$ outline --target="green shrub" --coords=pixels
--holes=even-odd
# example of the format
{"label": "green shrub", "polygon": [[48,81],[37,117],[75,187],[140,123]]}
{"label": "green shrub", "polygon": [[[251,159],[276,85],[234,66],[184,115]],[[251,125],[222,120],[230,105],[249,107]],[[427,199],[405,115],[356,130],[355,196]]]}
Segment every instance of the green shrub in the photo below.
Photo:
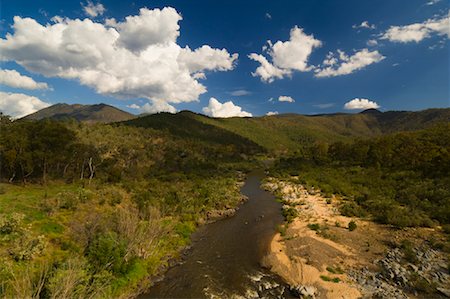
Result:
{"label": "green shrub", "polygon": [[329,266],[325,269],[329,272],[333,274],[343,274],[344,272],[339,266],[335,268],[330,266]]}
{"label": "green shrub", "polygon": [[306,226],[310,229],[315,231],[319,231],[321,229],[320,224],[316,223],[310,223]]}
{"label": "green shrub", "polygon": [[335,283],[339,283],[341,280],[337,277],[332,278],[328,276],[324,275],[321,275],[320,278],[325,281],[330,282],[330,281]]}
{"label": "green shrub", "polygon": [[111,232],[98,235],[88,247],[87,250],[87,257],[90,263],[96,272],[100,272],[103,270],[108,270],[115,274],[125,274],[130,264],[125,258],[126,250],[126,243],[118,237],[116,233]]}
{"label": "green shrub", "polygon": [[356,222],[352,220],[352,221],[349,222],[348,226],[348,230],[350,231],[354,231],[357,227],[357,226]]}
{"label": "green shrub", "polygon": [[287,228],[285,225],[279,224],[281,225],[277,225],[277,228],[276,228],[281,237],[282,237],[286,236]]}
{"label": "green shrub", "polygon": [[349,217],[365,217],[366,215],[366,213],[363,208],[353,201],[348,201],[350,202],[346,202],[341,205],[340,205],[339,209],[342,215]]}
{"label": "green shrub", "polygon": [[298,213],[296,209],[292,207],[288,207],[284,206],[282,210],[282,214],[285,219],[288,223],[291,223],[298,215]]}
{"label": "green shrub", "polygon": [[401,243],[400,247],[403,253],[403,258],[404,256],[405,260],[411,263],[417,263],[418,260],[417,255],[414,249],[412,242],[408,240],[403,240]]}

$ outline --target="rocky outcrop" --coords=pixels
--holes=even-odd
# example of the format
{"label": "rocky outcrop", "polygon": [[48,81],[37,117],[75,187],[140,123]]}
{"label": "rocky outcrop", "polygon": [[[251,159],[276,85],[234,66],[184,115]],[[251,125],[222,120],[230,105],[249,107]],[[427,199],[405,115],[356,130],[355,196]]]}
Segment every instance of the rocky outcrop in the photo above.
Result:
{"label": "rocky outcrop", "polygon": [[410,249],[416,260],[412,263],[405,260],[405,253],[399,248],[395,248],[387,252],[384,257],[373,262],[379,267],[379,272],[369,271],[367,267],[360,270],[352,270],[349,274],[362,288],[367,297],[384,298],[408,298],[405,292],[415,293],[424,292],[430,296],[440,294],[450,298],[450,276],[446,267],[445,257],[437,251],[430,248],[416,248]]}

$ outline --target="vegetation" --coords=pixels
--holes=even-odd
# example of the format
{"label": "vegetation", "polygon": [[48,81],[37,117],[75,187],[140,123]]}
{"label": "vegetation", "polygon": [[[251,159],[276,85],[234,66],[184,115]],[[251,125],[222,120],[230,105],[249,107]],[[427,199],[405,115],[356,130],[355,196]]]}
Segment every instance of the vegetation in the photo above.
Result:
{"label": "vegetation", "polygon": [[348,226],[348,230],[350,231],[354,231],[357,227],[357,226],[356,222],[352,220],[352,221],[349,222]]}
{"label": "vegetation", "polygon": [[349,143],[338,142],[330,144],[322,143],[315,143],[306,153],[288,158],[282,158],[272,169],[273,174],[279,176],[300,175],[301,182],[306,185],[318,187],[324,192],[338,194],[344,197],[344,201],[340,208],[343,215],[365,217],[370,215],[376,221],[400,227],[415,226],[432,226],[439,223],[445,226],[450,223],[450,161],[450,123],[435,126],[421,131],[397,133],[370,139],[358,139]]}
{"label": "vegetation", "polygon": [[[128,121],[111,124],[93,124],[79,123],[72,119],[29,121],[25,119],[13,121],[0,113],[0,297],[35,298],[75,298],[122,297],[135,294],[149,282],[148,278],[154,274],[189,243],[191,233],[206,220],[210,211],[228,209],[241,201],[238,182],[243,172],[255,167],[257,159],[284,155],[271,171],[278,176],[300,175],[303,184],[318,187],[327,195],[338,194],[345,199],[340,211],[349,216],[372,217],[377,221],[400,227],[441,224],[446,230],[450,225],[450,132],[448,124],[428,127],[437,120],[448,119],[449,109],[431,110],[415,113],[364,113],[353,115],[307,116],[289,115],[255,118],[213,119],[185,111],[174,115],[165,113],[128,120],[130,116],[101,105],[97,107],[53,107],[34,117],[58,118],[60,109],[68,109],[69,118],[104,122],[101,111],[109,111],[112,119]],[[281,234],[286,235],[287,226],[297,215],[295,204],[286,204],[282,212],[287,223],[278,227]],[[310,224],[321,236],[330,238],[327,225]],[[426,130],[381,136],[385,132],[413,128]],[[89,118],[92,109],[99,113],[94,119]],[[338,283],[340,278],[331,278],[324,278]],[[411,258],[405,248],[405,259]]]}
{"label": "vegetation", "polygon": [[[171,132],[125,124],[106,125],[102,124],[90,125],[70,121],[13,121],[2,115],[0,127],[0,297],[32,297],[51,298],[72,297],[83,298],[116,297],[134,293],[151,281],[147,279],[172,257],[177,257],[181,249],[189,243],[191,234],[199,223],[204,223],[209,211],[235,207],[241,200],[238,182],[241,172],[253,166],[248,158],[262,149],[250,141],[236,140],[230,135],[228,141],[179,136]],[[216,135],[215,131],[207,126],[202,134],[206,137]]]}

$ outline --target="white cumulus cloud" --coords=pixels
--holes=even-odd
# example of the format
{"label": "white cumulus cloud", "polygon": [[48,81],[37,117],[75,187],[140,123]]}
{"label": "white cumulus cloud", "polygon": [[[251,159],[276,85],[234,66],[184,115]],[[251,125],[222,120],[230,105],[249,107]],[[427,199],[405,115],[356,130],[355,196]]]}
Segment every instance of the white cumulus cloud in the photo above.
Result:
{"label": "white cumulus cloud", "polygon": [[281,102],[287,102],[292,103],[296,101],[292,98],[293,97],[288,96],[279,96],[278,101]]}
{"label": "white cumulus cloud", "polygon": [[21,74],[15,70],[8,70],[4,69],[4,70],[0,69],[0,84],[16,88],[28,89],[32,90],[37,89],[49,89],[47,83],[41,82],[37,82],[30,77]]}
{"label": "white cumulus cloud", "polygon": [[267,45],[263,47],[263,51],[267,53],[270,57],[272,62],[269,61],[265,55],[255,53],[251,53],[248,57],[252,60],[259,62],[260,66],[251,74],[256,77],[260,77],[263,82],[271,83],[276,79],[281,79],[286,76],[290,76],[294,70],[304,72],[312,70],[313,67],[308,65],[308,59],[314,48],[320,47],[323,43],[319,40],[315,39],[313,35],[307,35],[302,28],[296,26],[290,30],[290,39],[287,41],[278,41],[273,44],[269,39]]}
{"label": "white cumulus cloud", "polygon": [[277,115],[280,113],[277,111],[270,111],[266,113],[266,116],[270,116]]}
{"label": "white cumulus cloud", "polygon": [[82,4],[83,9],[86,15],[90,17],[96,17],[102,15],[106,10],[104,6],[100,3],[95,4],[91,1],[88,0],[86,4],[84,5]]}
{"label": "white cumulus cloud", "polygon": [[351,110],[359,110],[372,109],[370,108],[376,109],[381,107],[376,103],[376,102],[361,98],[356,98],[352,100],[346,103],[345,102],[344,109]]}
{"label": "white cumulus cloud", "polygon": [[1,92],[0,90],[0,112],[6,115],[9,115],[15,118],[19,118],[35,112],[38,110],[48,107],[50,104],[43,101],[36,97],[20,93],[15,93]]}
{"label": "white cumulus cloud", "polygon": [[382,34],[381,39],[390,40],[388,41],[395,42],[405,43],[412,42],[419,42],[426,38],[431,37],[433,33],[438,35],[445,36],[450,39],[450,11],[445,17],[439,18],[429,19],[421,23],[416,23],[408,25],[402,26],[391,26],[387,31]]}
{"label": "white cumulus cloud", "polygon": [[250,117],[253,115],[250,113],[242,110],[242,108],[236,105],[231,101],[226,102],[221,104],[216,98],[212,97],[211,96],[208,106],[202,109],[205,114],[214,117],[222,118],[235,117]]}
{"label": "white cumulus cloud", "polygon": [[321,67],[315,69],[315,77],[333,77],[337,76],[350,74],[356,71],[364,68],[369,65],[382,61],[385,57],[378,52],[377,50],[373,51],[369,51],[368,49],[363,49],[349,56],[344,52],[340,50],[337,51],[337,54],[329,53],[327,57],[323,62]]}
{"label": "white cumulus cloud", "polygon": [[78,80],[83,85],[93,88],[99,94],[122,98],[147,98],[154,106],[155,102],[175,103],[198,101],[198,97],[208,89],[197,80],[206,78],[205,71],[228,71],[234,68],[238,55],[228,53],[227,49],[215,49],[207,45],[191,50],[188,46],[182,47],[176,43],[180,34],[178,22],[183,18],[174,8],[167,7],[162,9],[153,9],[141,8],[137,16],[127,16],[123,22],[109,20],[108,25],[88,19],[53,18],[55,23],[42,25],[32,18],[14,17],[13,32],[0,41],[0,61],[14,61],[29,71],[47,76]]}

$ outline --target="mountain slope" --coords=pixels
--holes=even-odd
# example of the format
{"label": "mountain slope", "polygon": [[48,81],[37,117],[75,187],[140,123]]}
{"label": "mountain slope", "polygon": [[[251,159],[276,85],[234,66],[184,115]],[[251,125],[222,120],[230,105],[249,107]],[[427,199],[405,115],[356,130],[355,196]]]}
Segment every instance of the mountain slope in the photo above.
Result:
{"label": "mountain slope", "polygon": [[98,123],[108,123],[129,120],[135,118],[135,116],[112,106],[104,104],[88,105],[75,104],[71,105],[67,104],[56,104],[38,111],[32,114],[26,116],[22,119],[31,120],[37,120],[46,119],[46,118],[59,120],[68,119],[74,119],[81,122]]}
{"label": "mountain slope", "polygon": [[381,112],[376,110],[369,110],[356,114],[301,115],[295,114],[284,114],[280,115],[248,118],[213,118],[187,111],[174,114],[164,113],[146,116],[126,122],[130,125],[153,128],[159,130],[168,130],[173,134],[182,138],[191,138],[208,142],[214,142],[224,144],[237,144],[250,141],[270,151],[279,152],[294,151],[318,141],[323,142],[347,141],[356,137],[370,137],[392,132],[423,129],[437,122],[450,122],[450,109],[430,109],[416,112],[400,111]]}

